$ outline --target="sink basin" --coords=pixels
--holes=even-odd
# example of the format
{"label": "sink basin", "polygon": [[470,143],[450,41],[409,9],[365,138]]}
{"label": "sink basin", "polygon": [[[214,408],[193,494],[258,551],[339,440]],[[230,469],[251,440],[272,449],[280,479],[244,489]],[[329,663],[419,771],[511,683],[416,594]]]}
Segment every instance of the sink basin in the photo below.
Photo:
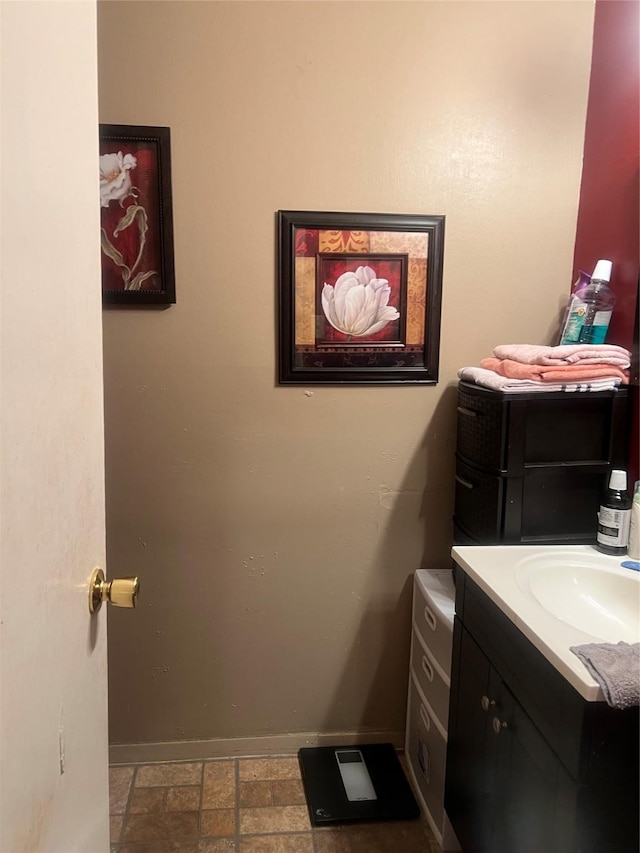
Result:
{"label": "sink basin", "polygon": [[590,545],[529,545],[463,546],[453,547],[452,555],[460,568],[500,609],[535,647],[587,701],[605,701],[601,688],[579,658],[571,651],[571,647],[589,643],[640,642],[640,573],[620,566],[626,558],[602,554]]}
{"label": "sink basin", "polygon": [[516,580],[523,592],[534,599],[549,614],[603,642],[625,641],[631,643],[640,641],[640,578],[637,573],[614,566],[603,565],[603,559],[596,554],[576,557],[551,553],[524,558],[516,567]]}

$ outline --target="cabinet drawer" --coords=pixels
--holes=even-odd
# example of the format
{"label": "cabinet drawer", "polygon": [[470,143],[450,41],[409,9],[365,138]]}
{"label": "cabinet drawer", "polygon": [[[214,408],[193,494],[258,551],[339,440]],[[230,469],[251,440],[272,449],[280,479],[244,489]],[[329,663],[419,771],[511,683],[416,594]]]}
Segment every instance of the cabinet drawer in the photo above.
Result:
{"label": "cabinet drawer", "polygon": [[458,458],[456,466],[455,485],[455,523],[469,535],[485,544],[499,544],[501,540],[503,497],[506,479],[471,467]]}
{"label": "cabinet drawer", "polygon": [[420,793],[434,823],[439,827],[443,826],[444,810],[444,786],[447,742],[446,735],[430,709],[424,697],[420,695],[420,689],[414,677],[411,675],[409,693],[409,710],[407,724],[406,753],[418,785]]}
{"label": "cabinet drawer", "polygon": [[419,634],[431,656],[446,675],[450,675],[451,663],[453,622],[455,603],[455,593],[451,571],[433,572],[418,570],[414,577],[413,612],[413,627]]}
{"label": "cabinet drawer", "polygon": [[543,539],[569,543],[574,542],[591,543],[595,542],[597,526],[597,515],[608,472],[607,466],[568,466],[564,468],[532,468],[527,470],[521,484],[514,491],[514,500],[510,502],[511,488],[508,483],[504,503],[512,508],[510,516],[505,519],[504,543],[534,543]]}
{"label": "cabinet drawer", "polygon": [[458,459],[456,468],[455,525],[456,544],[533,544],[541,542],[565,544],[574,543],[588,544],[595,541],[597,513],[608,470],[607,465],[547,466],[525,468],[523,476],[498,476],[465,464],[463,460]]}
{"label": "cabinet drawer", "polygon": [[505,442],[508,420],[508,407],[499,397],[481,396],[459,384],[457,407],[457,453],[480,466],[495,470],[503,470],[506,465],[506,455]]}
{"label": "cabinet drawer", "polygon": [[411,662],[410,669],[425,697],[445,731],[448,724],[448,718],[450,679],[433,658],[426,647],[418,631],[414,628],[412,635],[411,656]]}
{"label": "cabinet drawer", "polygon": [[625,388],[614,392],[555,393],[508,395],[459,382],[457,412],[457,453],[474,464],[497,473],[520,476],[527,465],[578,464],[608,464],[615,467],[625,459],[625,423],[628,400]]}

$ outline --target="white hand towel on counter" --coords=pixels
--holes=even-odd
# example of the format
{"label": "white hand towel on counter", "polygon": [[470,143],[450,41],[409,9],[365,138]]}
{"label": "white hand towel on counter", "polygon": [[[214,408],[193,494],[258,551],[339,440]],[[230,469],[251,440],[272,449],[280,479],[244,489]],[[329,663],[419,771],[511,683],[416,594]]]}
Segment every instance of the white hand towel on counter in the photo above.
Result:
{"label": "white hand towel on counter", "polygon": [[622,709],[640,705],[640,643],[629,644],[620,640],[617,644],[609,643],[593,643],[570,647],[570,651],[577,656],[600,686],[609,705],[615,708]]}

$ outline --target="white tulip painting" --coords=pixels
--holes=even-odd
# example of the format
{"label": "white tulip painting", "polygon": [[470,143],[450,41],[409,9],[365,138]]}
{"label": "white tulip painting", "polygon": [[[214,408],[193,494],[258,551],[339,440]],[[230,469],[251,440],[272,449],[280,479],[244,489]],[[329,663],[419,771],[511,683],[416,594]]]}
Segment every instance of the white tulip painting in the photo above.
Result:
{"label": "white tulip painting", "polygon": [[280,210],[277,216],[279,329],[278,384],[343,385],[434,384],[438,381],[439,338],[444,246],[444,215],[392,214]]}
{"label": "white tulip painting", "polygon": [[355,271],[348,271],[341,274],[333,285],[325,282],[322,293],[322,306],[325,317],[331,326],[338,331],[350,337],[361,339],[372,335],[383,329],[390,322],[399,318],[399,311],[394,307],[389,305],[391,290],[387,279],[377,277],[374,269],[369,266],[358,266]]}

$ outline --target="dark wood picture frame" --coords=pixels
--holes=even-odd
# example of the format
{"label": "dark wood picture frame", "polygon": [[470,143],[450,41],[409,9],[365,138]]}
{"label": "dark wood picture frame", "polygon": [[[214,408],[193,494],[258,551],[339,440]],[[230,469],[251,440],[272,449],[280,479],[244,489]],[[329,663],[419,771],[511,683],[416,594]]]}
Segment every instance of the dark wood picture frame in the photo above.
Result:
{"label": "dark wood picture frame", "polygon": [[278,210],[279,347],[278,384],[382,385],[387,384],[437,384],[438,378],[445,217],[441,215],[416,215],[298,211]]}
{"label": "dark wood picture frame", "polygon": [[170,131],[169,127],[157,127],[101,124],[99,129],[102,281],[103,305],[169,305],[175,302],[175,281],[171,176],[171,154]]}

